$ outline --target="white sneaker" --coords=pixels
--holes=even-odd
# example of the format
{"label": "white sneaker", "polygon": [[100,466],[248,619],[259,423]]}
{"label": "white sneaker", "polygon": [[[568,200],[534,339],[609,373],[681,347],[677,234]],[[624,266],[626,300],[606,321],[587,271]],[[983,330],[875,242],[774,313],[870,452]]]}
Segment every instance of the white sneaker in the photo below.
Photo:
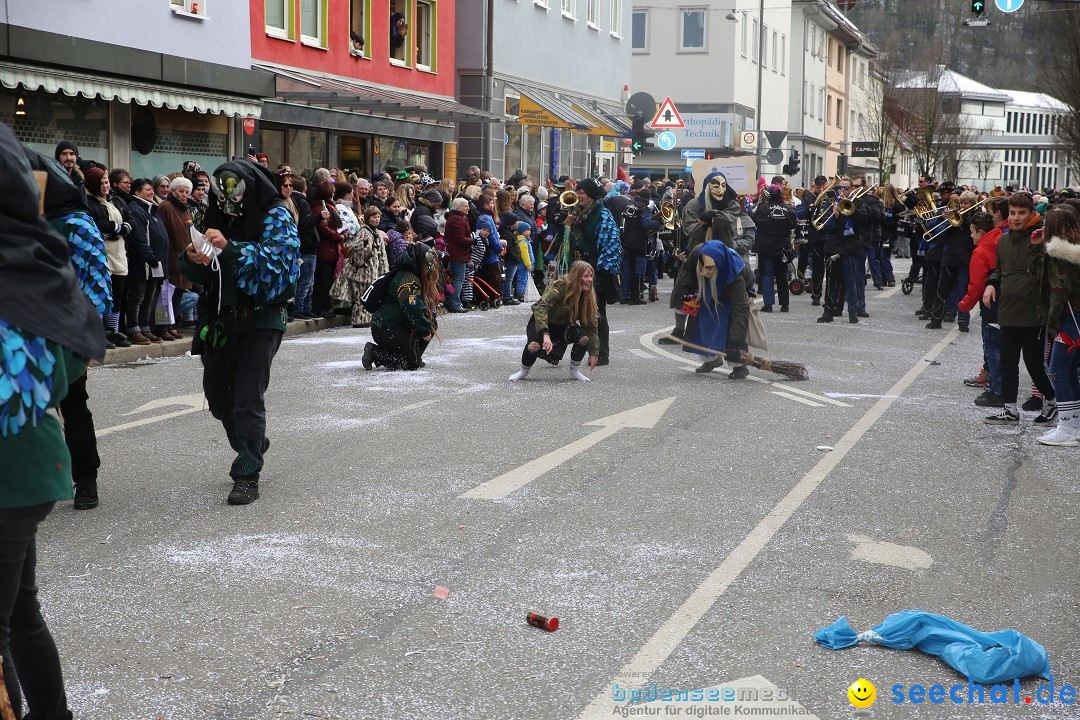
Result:
{"label": "white sneaker", "polygon": [[590,379],[582,373],[580,369],[581,363],[571,361],[570,366],[570,375],[572,379],[583,382],[590,382]]}
{"label": "white sneaker", "polygon": [[1077,438],[1077,433],[1069,428],[1065,428],[1060,424],[1051,431],[1037,438],[1037,442],[1044,445],[1054,446],[1073,447],[1080,445],[1080,439]]}
{"label": "white sneaker", "polygon": [[509,381],[514,382],[519,381],[525,378],[530,373],[531,368],[524,366],[522,366],[520,370],[509,377]]}

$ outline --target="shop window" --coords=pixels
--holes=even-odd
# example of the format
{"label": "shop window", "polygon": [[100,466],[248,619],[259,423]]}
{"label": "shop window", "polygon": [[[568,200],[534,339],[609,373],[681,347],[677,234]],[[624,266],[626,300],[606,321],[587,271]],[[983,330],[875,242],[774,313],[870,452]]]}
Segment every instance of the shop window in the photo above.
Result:
{"label": "shop window", "polygon": [[369,175],[367,159],[367,142],[365,138],[354,136],[341,135],[338,139],[339,154],[337,167],[351,171],[356,171],[360,175]]}
{"label": "shop window", "polygon": [[373,141],[373,167],[378,171],[390,166],[401,168],[408,166],[407,141],[386,137],[376,137]]}
{"label": "shop window", "polygon": [[514,173],[514,171],[522,167],[522,136],[523,126],[515,125],[508,125],[506,131],[508,139],[504,149],[504,176],[507,177]]}
{"label": "shop window", "polygon": [[505,114],[511,117],[518,118],[520,111],[520,98],[513,96],[506,96],[505,101]]}
{"label": "shop window", "polygon": [[545,176],[542,157],[544,128],[538,127],[526,127],[526,161],[523,169],[526,173],[534,178],[542,178]]}
{"label": "shop window", "polygon": [[349,48],[350,56],[361,58],[371,58],[367,47],[367,39],[370,35],[371,0],[350,0],[350,25]]}
{"label": "shop window", "polygon": [[414,44],[410,41],[411,33],[411,11],[412,3],[407,0],[391,0],[390,5],[390,61],[399,64],[411,65],[411,55],[406,49]]}
{"label": "shop window", "polygon": [[416,41],[416,66],[420,69],[435,71],[437,55],[437,0],[416,0],[416,18],[414,32],[414,37]]}
{"label": "shop window", "polygon": [[300,0],[301,39],[304,44],[317,47],[326,48],[326,38],[327,0]]}
{"label": "shop window", "polygon": [[309,177],[314,169],[327,166],[327,140],[325,131],[301,129],[286,129],[287,151],[287,161],[294,172]]}
{"label": "shop window", "polygon": [[288,162],[285,153],[285,134],[284,130],[260,128],[259,133],[259,140],[256,149],[257,153],[265,153],[268,157],[270,163],[270,167],[275,167],[284,162]]}
{"label": "shop window", "polygon": [[409,166],[414,166],[420,164],[426,165],[431,170],[430,159],[430,149],[428,145],[412,144],[408,145],[408,161]]}
{"label": "shop window", "polygon": [[[132,115],[132,127],[142,124],[139,119],[140,114],[152,116],[153,133],[146,148],[147,152],[136,150],[131,153],[128,169],[134,177],[149,177],[174,170],[188,160],[195,160],[204,168],[214,169],[229,158],[229,132],[230,118],[217,114],[201,114],[132,104],[127,106]],[[84,155],[83,145],[79,145],[80,153]]]}
{"label": "shop window", "polygon": [[265,14],[265,27],[267,35],[295,41],[295,7],[294,0],[264,0]]}
{"label": "shop window", "polygon": [[199,18],[206,18],[206,5],[208,0],[170,0],[171,4],[171,8],[174,14]]}
{"label": "shop window", "polygon": [[109,103],[97,98],[91,100],[81,96],[69,97],[62,93],[50,94],[42,92],[17,92],[0,87],[0,121],[11,128],[20,142],[52,158],[57,142],[66,139],[76,143],[82,158],[109,165]]}

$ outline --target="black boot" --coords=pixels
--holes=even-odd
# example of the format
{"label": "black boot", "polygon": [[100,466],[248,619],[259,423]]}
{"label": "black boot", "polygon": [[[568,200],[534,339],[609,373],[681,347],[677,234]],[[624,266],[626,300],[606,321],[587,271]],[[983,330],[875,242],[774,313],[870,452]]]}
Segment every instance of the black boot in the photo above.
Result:
{"label": "black boot", "polygon": [[234,478],[233,488],[226,501],[230,505],[245,505],[254,502],[259,496],[258,485],[259,475],[257,474],[252,476],[239,478]]}
{"label": "black boot", "polygon": [[74,509],[79,510],[92,509],[97,507],[99,503],[97,485],[96,479],[79,481],[75,481],[74,505]]}
{"label": "black boot", "polygon": [[644,285],[644,278],[639,275],[634,275],[632,281],[632,289],[629,304],[634,305],[643,305],[648,303],[643,297]]}

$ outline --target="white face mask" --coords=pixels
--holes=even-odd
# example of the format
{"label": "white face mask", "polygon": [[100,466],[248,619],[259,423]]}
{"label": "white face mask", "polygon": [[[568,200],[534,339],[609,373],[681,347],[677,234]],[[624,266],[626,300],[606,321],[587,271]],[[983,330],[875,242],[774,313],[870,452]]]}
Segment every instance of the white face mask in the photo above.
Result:
{"label": "white face mask", "polygon": [[703,277],[707,279],[714,277],[717,273],[717,267],[714,259],[706,255],[702,255],[699,265],[699,274]]}
{"label": "white face mask", "polygon": [[727,186],[726,182],[722,177],[718,176],[709,182],[709,193],[713,200],[717,201],[722,200],[726,192]]}

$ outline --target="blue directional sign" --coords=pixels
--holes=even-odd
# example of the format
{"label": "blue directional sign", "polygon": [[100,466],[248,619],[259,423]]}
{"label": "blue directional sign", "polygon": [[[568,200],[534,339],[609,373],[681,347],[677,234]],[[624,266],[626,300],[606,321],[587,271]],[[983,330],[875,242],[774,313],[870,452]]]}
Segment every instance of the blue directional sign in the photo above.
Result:
{"label": "blue directional sign", "polygon": [[1019,10],[1024,3],[1024,0],[994,0],[998,9],[1003,12],[1010,13]]}
{"label": "blue directional sign", "polygon": [[673,133],[666,131],[657,135],[656,142],[657,147],[662,150],[669,151],[675,148],[677,140]]}
{"label": "blue directional sign", "polygon": [[685,149],[681,151],[681,158],[685,160],[705,159],[706,155],[705,150],[701,149]]}

